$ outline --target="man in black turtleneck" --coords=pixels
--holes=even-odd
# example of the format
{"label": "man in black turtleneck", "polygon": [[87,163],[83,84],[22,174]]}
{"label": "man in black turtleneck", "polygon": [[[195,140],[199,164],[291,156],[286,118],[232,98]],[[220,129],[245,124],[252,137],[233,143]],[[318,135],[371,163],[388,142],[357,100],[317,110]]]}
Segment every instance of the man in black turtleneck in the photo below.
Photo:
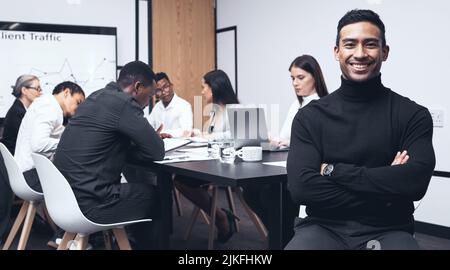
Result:
{"label": "man in black turtleneck", "polygon": [[435,158],[432,143],[433,126],[431,116],[427,109],[383,86],[380,71],[382,62],[387,60],[389,48],[386,44],[384,24],[375,12],[368,10],[351,10],[339,21],[335,52],[336,59],[340,64],[342,75],[341,88],[324,98],[312,102],[297,113],[293,123],[290,150],[287,164],[289,192],[297,205],[306,205],[307,218],[297,221],[295,236],[285,249],[419,249],[414,236],[413,202],[421,199],[425,194],[435,166]]}

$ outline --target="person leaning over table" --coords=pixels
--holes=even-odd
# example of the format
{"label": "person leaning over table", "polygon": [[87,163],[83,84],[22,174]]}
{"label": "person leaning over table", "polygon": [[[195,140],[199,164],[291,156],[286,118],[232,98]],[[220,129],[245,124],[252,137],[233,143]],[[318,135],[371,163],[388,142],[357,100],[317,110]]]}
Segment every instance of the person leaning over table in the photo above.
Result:
{"label": "person leaning over table", "polygon": [[[151,218],[155,220],[159,216],[158,207],[159,198],[154,186],[143,179],[136,179],[132,182],[121,183],[121,174],[126,164],[131,163],[143,164],[164,158],[165,153],[163,141],[158,134],[144,117],[143,108],[147,106],[155,88],[154,73],[148,65],[138,60],[127,64],[121,69],[117,83],[111,82],[101,89],[91,94],[81,106],[69,123],[61,139],[55,155],[54,163],[68,181],[74,192],[82,212],[89,220],[99,223],[113,223],[141,219]],[[127,226],[127,232],[132,234],[134,241],[130,241],[134,249],[152,249],[154,244],[153,237],[153,222],[144,222]]]}
{"label": "person leaning over table", "polygon": [[[328,95],[327,89],[322,72],[319,64],[315,58],[309,55],[303,55],[294,59],[288,68],[297,99],[291,105],[280,133],[279,139],[271,139],[271,144],[280,147],[289,147],[290,143],[291,129],[293,120],[297,112],[308,105],[312,101]],[[269,221],[269,212],[270,206],[273,202],[273,191],[270,184],[263,185],[259,184],[248,184],[243,187],[243,192],[244,198],[247,203],[252,209],[261,219],[264,224],[268,227]],[[292,201],[288,190],[284,188],[283,195],[283,211],[282,216],[283,222],[282,239],[283,245],[287,244],[294,234],[293,226],[295,217],[298,215],[299,209]]]}
{"label": "person leaning over table", "polygon": [[[223,70],[213,70],[204,75],[202,81],[202,96],[211,109],[208,123],[205,127],[203,132],[200,133],[196,132],[192,135],[201,136],[204,138],[221,140],[229,137],[229,126],[225,108],[227,104],[238,104],[239,102],[236,96],[228,76]],[[177,176],[173,179],[176,187],[183,195],[200,208],[207,214],[211,214],[211,196],[207,190],[207,186],[208,182],[192,178]],[[217,240],[222,243],[227,242],[236,231],[235,223],[234,221],[235,217],[229,210],[216,208],[216,225],[218,232]]]}

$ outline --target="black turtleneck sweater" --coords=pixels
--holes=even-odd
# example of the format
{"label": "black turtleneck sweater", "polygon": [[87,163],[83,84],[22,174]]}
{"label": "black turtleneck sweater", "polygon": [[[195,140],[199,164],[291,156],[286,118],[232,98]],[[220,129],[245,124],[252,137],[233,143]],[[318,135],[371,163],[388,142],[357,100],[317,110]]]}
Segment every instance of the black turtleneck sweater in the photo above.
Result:
{"label": "black turtleneck sweater", "polygon": [[[431,116],[427,109],[383,86],[380,76],[364,82],[355,82],[342,79],[341,87],[333,93],[302,108],[294,118],[291,136],[291,146],[287,163],[288,187],[294,201],[300,205],[305,205],[308,216],[342,220],[351,220],[372,225],[391,225],[412,222],[414,209],[413,202],[422,198],[426,192],[435,164],[435,158],[432,142],[433,126]],[[407,149],[410,157],[406,165],[390,166],[396,153]],[[334,164],[334,170],[331,176],[320,176],[320,167],[322,163]]]}

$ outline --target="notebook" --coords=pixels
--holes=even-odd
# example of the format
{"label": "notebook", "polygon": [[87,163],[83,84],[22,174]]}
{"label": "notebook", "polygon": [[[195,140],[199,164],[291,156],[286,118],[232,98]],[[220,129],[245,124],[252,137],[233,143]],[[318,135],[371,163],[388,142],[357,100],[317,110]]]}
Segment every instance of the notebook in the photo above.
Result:
{"label": "notebook", "polygon": [[165,150],[166,152],[174,150],[184,146],[192,142],[191,141],[191,140],[179,138],[167,138],[163,139]]}

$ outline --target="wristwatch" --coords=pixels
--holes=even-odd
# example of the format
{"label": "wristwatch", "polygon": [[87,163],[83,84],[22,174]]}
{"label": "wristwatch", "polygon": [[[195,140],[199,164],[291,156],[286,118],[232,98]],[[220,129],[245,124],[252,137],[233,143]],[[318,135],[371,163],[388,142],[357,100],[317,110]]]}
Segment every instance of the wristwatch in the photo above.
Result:
{"label": "wristwatch", "polygon": [[323,171],[323,175],[326,176],[331,176],[332,173],[334,169],[334,165],[332,164],[327,164],[324,169]]}

